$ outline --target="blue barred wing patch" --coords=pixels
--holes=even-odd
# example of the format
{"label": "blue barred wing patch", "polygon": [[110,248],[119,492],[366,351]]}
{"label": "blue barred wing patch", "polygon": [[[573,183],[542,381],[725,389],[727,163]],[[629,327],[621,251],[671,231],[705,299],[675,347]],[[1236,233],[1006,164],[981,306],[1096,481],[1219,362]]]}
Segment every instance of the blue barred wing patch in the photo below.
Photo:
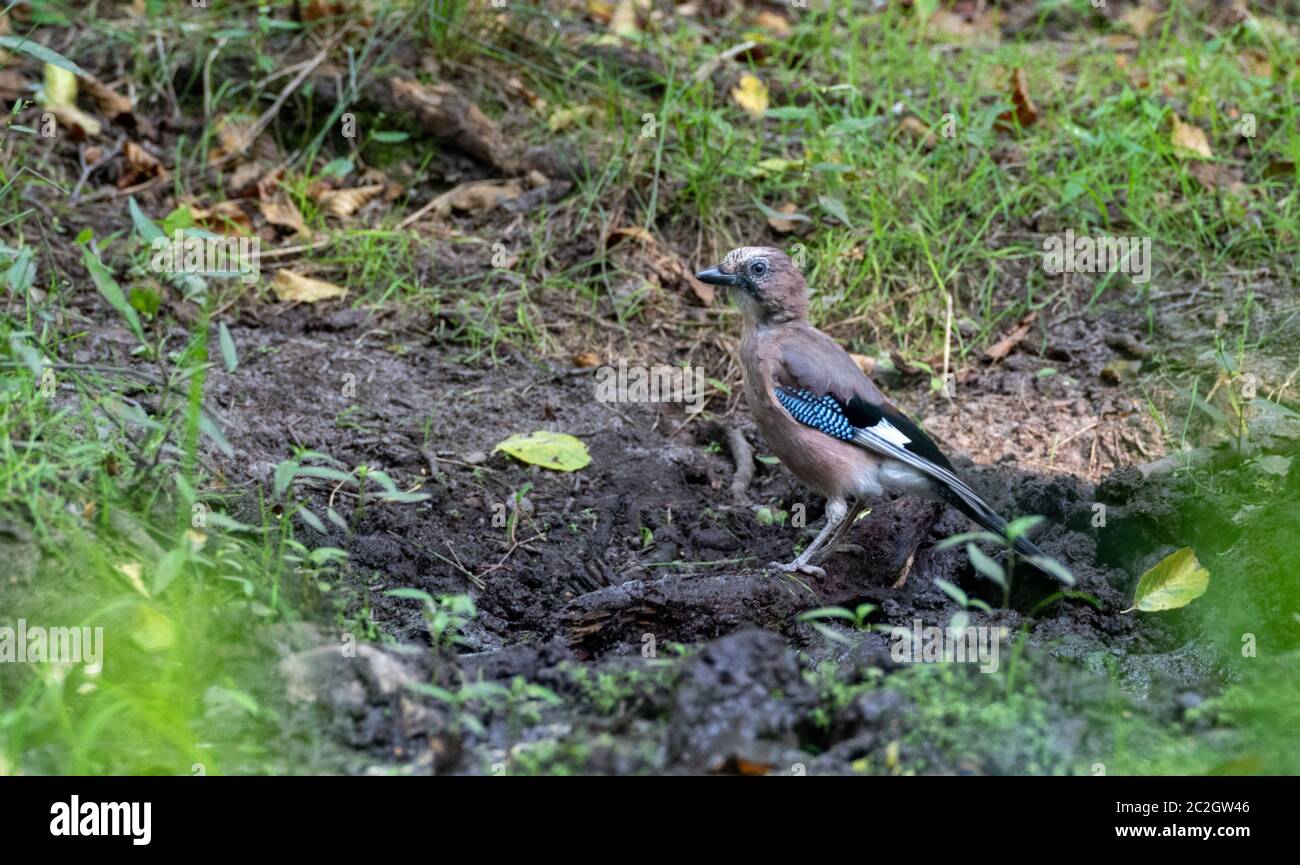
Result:
{"label": "blue barred wing patch", "polygon": [[775,394],[781,405],[800,423],[847,442],[853,442],[858,431],[845,415],[843,407],[830,395],[818,396],[806,389],[800,388],[776,387]]}

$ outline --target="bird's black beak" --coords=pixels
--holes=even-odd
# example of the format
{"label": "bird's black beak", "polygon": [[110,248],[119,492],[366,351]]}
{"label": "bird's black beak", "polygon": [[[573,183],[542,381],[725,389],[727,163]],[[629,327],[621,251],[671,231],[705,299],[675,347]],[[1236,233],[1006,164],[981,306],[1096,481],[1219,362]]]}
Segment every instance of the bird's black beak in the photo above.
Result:
{"label": "bird's black beak", "polygon": [[732,286],[738,284],[740,279],[737,275],[724,273],[716,267],[712,267],[695,274],[695,277],[702,282],[714,285],[727,286]]}

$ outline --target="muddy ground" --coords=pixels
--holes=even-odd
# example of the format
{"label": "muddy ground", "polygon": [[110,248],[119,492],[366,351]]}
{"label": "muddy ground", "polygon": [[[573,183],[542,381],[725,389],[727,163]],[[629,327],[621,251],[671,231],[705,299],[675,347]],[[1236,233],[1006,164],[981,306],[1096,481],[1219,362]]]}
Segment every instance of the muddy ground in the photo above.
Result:
{"label": "muddy ground", "polygon": [[[299,722],[328,725],[340,742],[337,770],[348,772],[929,772],[1083,772],[1105,760],[1108,740],[1084,723],[1080,700],[1098,688],[1131,711],[1172,724],[1231,679],[1225,644],[1195,613],[1125,614],[1139,573],[1189,541],[1217,575],[1214,589],[1268,611],[1271,563],[1251,566],[1252,541],[1300,529],[1292,507],[1300,475],[1290,462],[1264,486],[1251,458],[1294,451],[1294,421],[1272,418],[1244,459],[1230,447],[1197,451],[1192,460],[1216,470],[1213,484],[1162,461],[1134,391],[1102,375],[1111,362],[1150,351],[1132,339],[1097,339],[1135,331],[1125,307],[1043,324],[1041,352],[1026,345],[964,377],[954,402],[929,394],[928,383],[897,372],[888,382],[897,400],[933,429],[977,491],[1002,513],[1044,515],[1034,540],[1072,572],[1083,595],[1035,608],[1062,587],[1030,568],[1018,569],[1007,610],[999,588],[977,574],[961,549],[936,550],[940,539],[971,528],[956,511],[913,501],[882,501],[851,533],[862,551],[837,553],[823,578],[793,580],[763,567],[789,558],[800,535],[815,529],[823,506],[778,465],[758,459],[743,501],[729,491],[736,468],[726,428],[736,426],[759,457],[766,451],[742,403],[713,418],[689,416],[677,406],[597,403],[592,369],[566,368],[507,347],[499,364],[458,362],[462,354],[439,314],[243,304],[230,314],[240,368],[211,372],[206,398],[235,452],[205,455],[234,516],[254,522],[278,464],[299,447],[325,452],[346,466],[382,467],[403,487],[431,494],[418,505],[363,502],[324,483],[296,491],[318,515],[332,505],[350,524],[346,532],[327,522],[323,536],[299,518],[294,530],[310,544],[347,550],[346,565],[289,589],[316,622],[284,633],[281,670]],[[944,579],[993,608],[968,610],[970,622],[1007,627],[1004,659],[1023,630],[1034,683],[1053,708],[1047,740],[968,748],[926,739],[909,692],[889,686],[898,672],[887,632],[834,626],[835,639],[798,617],[814,607],[873,604],[872,625],[946,625],[962,608],[935,583]],[[522,465],[492,448],[509,435],[537,429],[565,430],[586,442],[593,462],[572,475]],[[418,602],[385,594],[397,587],[472,597],[478,611],[457,648],[433,647]],[[496,683],[503,687],[457,708],[407,689],[415,681],[452,689]],[[76,360],[99,363],[121,360],[130,339],[115,345],[111,325]],[[1001,700],[991,678],[960,667],[956,686],[978,699]],[[808,526],[760,524],[755,508],[792,512],[806,507]],[[363,644],[356,659],[341,658],[336,646],[356,636]],[[519,504],[513,532],[493,521]],[[91,301],[86,315],[112,320]],[[896,585],[914,550],[906,582]]]}

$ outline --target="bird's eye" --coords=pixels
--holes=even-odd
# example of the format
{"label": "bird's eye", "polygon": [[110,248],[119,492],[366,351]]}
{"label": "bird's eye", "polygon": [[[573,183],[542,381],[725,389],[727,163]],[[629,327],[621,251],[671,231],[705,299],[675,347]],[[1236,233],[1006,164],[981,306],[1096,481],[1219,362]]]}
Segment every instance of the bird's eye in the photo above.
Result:
{"label": "bird's eye", "polygon": [[763,259],[754,259],[749,265],[750,274],[755,277],[762,277],[768,272],[768,263]]}

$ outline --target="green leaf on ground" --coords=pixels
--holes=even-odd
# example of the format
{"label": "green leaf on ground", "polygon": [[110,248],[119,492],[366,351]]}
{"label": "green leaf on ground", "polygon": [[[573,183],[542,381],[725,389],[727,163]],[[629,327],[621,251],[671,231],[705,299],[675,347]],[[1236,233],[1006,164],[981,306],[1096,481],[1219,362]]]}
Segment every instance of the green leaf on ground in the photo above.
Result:
{"label": "green leaf on ground", "polygon": [[584,443],[575,437],[567,434],[548,431],[538,431],[530,434],[516,434],[499,443],[494,449],[504,452],[524,462],[560,471],[576,471],[590,464],[590,455]]}
{"label": "green leaf on ground", "polygon": [[109,303],[125,320],[130,329],[142,345],[148,345],[135,308],[128,302],[127,298],[109,270],[89,248],[83,248],[83,261],[96,287]]}
{"label": "green leaf on ground", "polygon": [[1138,583],[1133,604],[1125,613],[1136,609],[1144,611],[1157,611],[1181,608],[1207,591],[1210,576],[1208,571],[1202,567],[1190,547],[1184,547],[1163,559],[1141,577]]}
{"label": "green leaf on ground", "polygon": [[232,373],[236,371],[238,364],[236,349],[230,332],[225,322],[219,323],[219,343],[224,362],[228,372]]}

